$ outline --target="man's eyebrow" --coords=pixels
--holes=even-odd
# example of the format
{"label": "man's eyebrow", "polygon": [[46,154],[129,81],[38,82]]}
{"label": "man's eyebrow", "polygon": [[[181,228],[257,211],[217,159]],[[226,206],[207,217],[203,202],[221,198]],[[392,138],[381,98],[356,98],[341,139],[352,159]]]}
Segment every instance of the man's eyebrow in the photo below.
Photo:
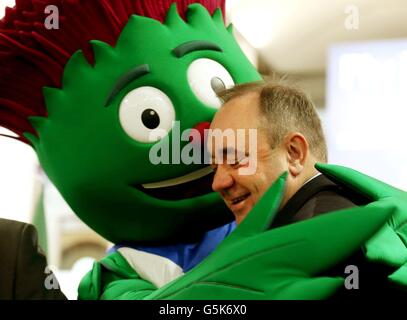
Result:
{"label": "man's eyebrow", "polygon": [[184,43],[173,49],[173,52],[177,58],[180,58],[189,53],[196,51],[205,50],[209,50],[223,52],[223,51],[218,45],[214,43],[209,41],[205,41],[195,40],[196,41],[191,41]]}
{"label": "man's eyebrow", "polygon": [[[245,156],[245,157],[249,156],[249,153],[245,151],[246,152],[238,152],[240,151],[232,147],[225,147],[218,151],[218,154],[222,154],[223,157],[230,155],[232,155],[236,158],[238,158],[240,156]],[[211,158],[214,159],[216,158],[216,151],[215,154],[211,153]]]}
{"label": "man's eyebrow", "polygon": [[126,85],[132,81],[137,79],[149,73],[150,73],[150,68],[148,64],[144,64],[136,67],[132,69],[127,72],[121,77],[119,79],[116,83],[114,87],[106,100],[105,107],[108,107],[111,103],[114,98]]}

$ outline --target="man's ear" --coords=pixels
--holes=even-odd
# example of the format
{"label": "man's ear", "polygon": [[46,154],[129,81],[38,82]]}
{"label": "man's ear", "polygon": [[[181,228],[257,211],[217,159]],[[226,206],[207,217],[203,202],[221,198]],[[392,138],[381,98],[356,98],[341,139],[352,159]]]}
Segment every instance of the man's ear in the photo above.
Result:
{"label": "man's ear", "polygon": [[286,153],[288,162],[288,169],[291,175],[295,177],[299,175],[303,171],[305,162],[308,155],[309,147],[308,143],[306,139],[302,134],[297,132],[294,132],[287,135],[284,140],[284,144],[286,149]]}

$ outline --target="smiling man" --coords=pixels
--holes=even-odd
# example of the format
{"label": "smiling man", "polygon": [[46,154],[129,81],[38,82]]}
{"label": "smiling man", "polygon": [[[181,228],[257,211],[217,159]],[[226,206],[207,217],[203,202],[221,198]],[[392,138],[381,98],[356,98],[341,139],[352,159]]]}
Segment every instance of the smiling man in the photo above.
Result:
{"label": "smiling man", "polygon": [[[314,166],[317,162],[325,163],[327,159],[326,145],[319,117],[311,100],[302,91],[281,83],[256,82],[236,86],[219,94],[224,103],[212,122],[209,140],[215,174],[212,188],[219,192],[227,206],[233,213],[238,224],[242,221],[268,188],[284,171],[288,172],[286,187],[279,214],[273,222],[273,226],[279,226],[313,217],[319,214],[356,205],[354,200],[350,200],[346,192],[318,172]],[[253,174],[242,174],[242,169],[255,165],[256,169]],[[257,141],[248,138],[249,131],[254,129],[257,133]],[[230,133],[222,135],[222,144],[215,140],[220,136],[213,133],[217,131]],[[243,137],[246,142],[238,141]],[[241,135],[242,129],[245,135]],[[255,143],[255,147],[249,145]]]}

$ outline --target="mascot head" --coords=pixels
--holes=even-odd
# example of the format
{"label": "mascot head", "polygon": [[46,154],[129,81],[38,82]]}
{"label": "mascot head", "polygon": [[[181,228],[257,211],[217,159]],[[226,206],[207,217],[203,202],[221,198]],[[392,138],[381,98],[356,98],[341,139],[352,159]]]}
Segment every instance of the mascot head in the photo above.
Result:
{"label": "mascot head", "polygon": [[[202,131],[211,120],[220,104],[215,90],[229,87],[233,84],[259,80],[260,76],[244,55],[232,36],[231,28],[225,28],[222,11],[225,1],[191,1],[81,0],[17,0],[16,7],[7,9],[5,18],[0,23],[0,125],[17,133],[17,139],[31,145],[35,150],[46,173],[76,214],[94,230],[112,242],[133,241],[147,243],[185,240],[231,220],[231,216],[217,194],[211,191],[212,178],[208,165],[188,156],[196,139],[189,141],[188,136],[194,127]],[[49,28],[45,25],[48,4],[57,9],[58,28]]]}

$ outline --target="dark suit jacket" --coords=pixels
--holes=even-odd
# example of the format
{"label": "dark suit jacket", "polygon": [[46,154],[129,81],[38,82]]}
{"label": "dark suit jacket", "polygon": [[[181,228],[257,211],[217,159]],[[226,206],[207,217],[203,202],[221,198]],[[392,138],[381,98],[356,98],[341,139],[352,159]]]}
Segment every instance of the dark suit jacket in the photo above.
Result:
{"label": "dark suit jacket", "polygon": [[[330,180],[325,175],[320,175],[307,183],[301,188],[297,192],[278,213],[271,226],[272,228],[282,226],[311,218],[323,214],[351,207],[364,205],[372,201],[358,193],[343,186],[337,184]],[[339,290],[331,299],[349,299],[360,298],[367,299],[406,297],[406,294],[399,290],[390,283],[387,277],[397,269],[381,264],[377,264],[367,261],[363,247],[347,259],[319,276],[344,277],[346,279],[345,268],[350,265],[357,266],[359,271],[359,290],[348,290],[344,287]]]}
{"label": "dark suit jacket", "polygon": [[[55,276],[46,272],[47,263],[44,255],[38,245],[37,234],[35,227],[31,225],[15,221],[0,219],[0,299],[66,299],[63,293],[58,289],[52,289],[48,290],[45,285],[47,277]],[[47,282],[53,284],[49,277]]]}

